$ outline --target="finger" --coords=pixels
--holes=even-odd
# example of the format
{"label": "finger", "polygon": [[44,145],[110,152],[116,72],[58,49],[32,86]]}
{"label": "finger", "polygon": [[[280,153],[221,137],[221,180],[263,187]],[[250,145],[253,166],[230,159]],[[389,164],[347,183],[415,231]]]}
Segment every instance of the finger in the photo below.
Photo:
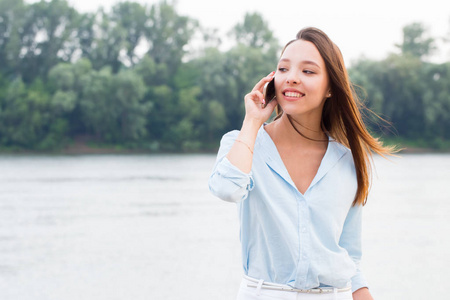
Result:
{"label": "finger", "polygon": [[260,91],[256,90],[254,90],[245,96],[244,100],[248,100],[247,99],[251,101],[259,104],[260,103],[264,103],[264,99],[263,95]]}
{"label": "finger", "polygon": [[259,90],[257,91],[262,91],[265,84],[271,81],[274,77],[275,71],[273,71],[265,77],[262,78],[254,87],[252,91]]}
{"label": "finger", "polygon": [[263,78],[254,86],[253,91],[258,90],[258,91],[262,91],[265,84],[271,81],[274,77],[275,72],[273,71],[265,77]]}
{"label": "finger", "polygon": [[253,91],[253,94],[254,92],[256,97],[254,98],[255,102],[255,103],[260,104],[265,104],[265,100],[263,94],[263,93],[258,90],[254,90],[256,91]]}

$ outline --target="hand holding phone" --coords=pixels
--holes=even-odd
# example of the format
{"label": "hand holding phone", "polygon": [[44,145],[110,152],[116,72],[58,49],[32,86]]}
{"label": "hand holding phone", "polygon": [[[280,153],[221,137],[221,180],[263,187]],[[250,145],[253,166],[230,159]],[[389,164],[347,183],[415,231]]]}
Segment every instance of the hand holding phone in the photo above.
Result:
{"label": "hand holding phone", "polygon": [[276,104],[275,89],[273,80],[275,71],[262,78],[258,83],[257,82],[251,92],[245,95],[244,99],[245,107],[245,120],[252,120],[252,123],[259,122],[262,124],[267,121],[273,112]]}
{"label": "hand holding phone", "polygon": [[265,103],[263,106],[264,109],[271,101],[275,99],[276,96],[275,91],[275,83],[274,85],[275,78],[272,79],[272,80],[264,85],[263,92]]}

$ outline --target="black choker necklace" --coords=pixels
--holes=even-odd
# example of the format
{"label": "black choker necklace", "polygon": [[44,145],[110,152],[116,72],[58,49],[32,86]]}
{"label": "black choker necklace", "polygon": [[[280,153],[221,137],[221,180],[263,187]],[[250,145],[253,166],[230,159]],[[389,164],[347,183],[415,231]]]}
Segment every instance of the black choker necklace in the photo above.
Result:
{"label": "black choker necklace", "polygon": [[[321,139],[319,140],[308,137],[303,134],[296,128],[292,122],[292,121],[291,117],[287,114],[286,115],[288,120],[291,125],[298,134],[307,139],[312,141],[321,142],[328,142],[328,139]],[[294,122],[298,123],[300,126],[305,127],[299,123],[298,122],[294,120]],[[313,129],[312,131],[314,131]]]}

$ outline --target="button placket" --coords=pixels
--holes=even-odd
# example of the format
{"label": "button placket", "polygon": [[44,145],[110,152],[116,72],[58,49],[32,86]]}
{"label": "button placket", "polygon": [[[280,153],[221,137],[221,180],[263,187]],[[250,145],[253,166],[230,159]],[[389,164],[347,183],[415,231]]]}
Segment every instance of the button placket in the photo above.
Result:
{"label": "button placket", "polygon": [[298,199],[299,199],[298,211],[299,217],[298,231],[299,233],[299,267],[297,270],[297,279],[303,283],[305,283],[309,267],[308,258],[309,232],[308,234],[308,206],[305,197],[301,194]]}

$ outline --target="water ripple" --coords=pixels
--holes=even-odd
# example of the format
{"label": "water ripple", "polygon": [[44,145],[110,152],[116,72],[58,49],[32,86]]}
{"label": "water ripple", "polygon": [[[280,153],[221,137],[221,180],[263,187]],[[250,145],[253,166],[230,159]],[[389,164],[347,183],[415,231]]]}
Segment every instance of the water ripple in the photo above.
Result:
{"label": "water ripple", "polygon": [[184,179],[180,177],[164,176],[127,176],[123,177],[61,177],[55,178],[51,177],[45,178],[24,178],[2,179],[0,182],[52,182],[91,182],[95,181],[100,182],[110,182],[135,181],[139,180],[154,181],[181,181]]}

